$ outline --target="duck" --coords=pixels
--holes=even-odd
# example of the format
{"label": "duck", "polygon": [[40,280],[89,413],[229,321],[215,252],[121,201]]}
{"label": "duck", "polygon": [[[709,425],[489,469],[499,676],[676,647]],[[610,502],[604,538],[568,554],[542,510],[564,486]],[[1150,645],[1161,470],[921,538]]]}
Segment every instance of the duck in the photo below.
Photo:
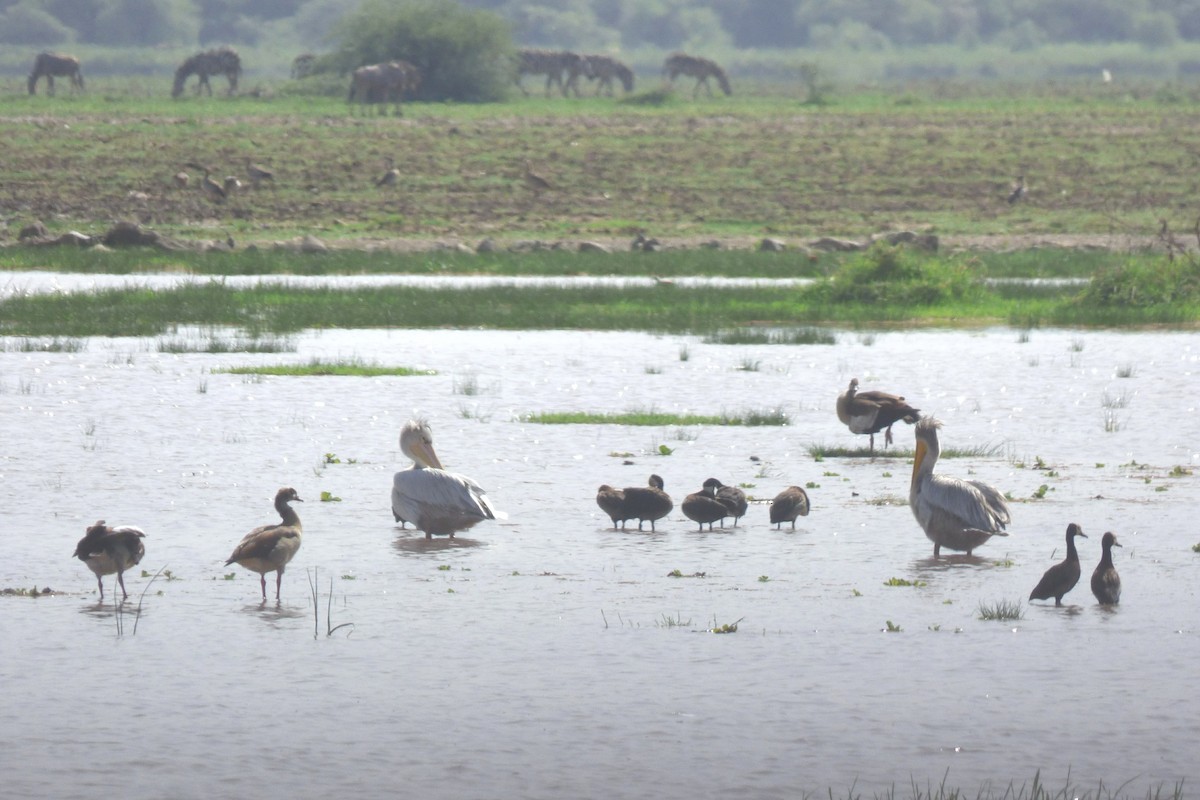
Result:
{"label": "duck", "polygon": [[1087,538],[1078,524],[1070,522],[1066,531],[1067,554],[1063,561],[1049,568],[1029,596],[1029,600],[1046,600],[1053,597],[1057,608],[1062,606],[1062,597],[1077,585],[1081,572],[1080,563],[1075,543],[1075,537]]}
{"label": "duck", "polygon": [[1005,528],[1011,521],[1008,505],[1002,493],[990,484],[933,473],[940,451],[937,432],[943,424],[933,417],[924,417],[915,423],[916,443],[909,501],[912,513],[927,536],[934,544],[934,558],[939,557],[941,547],[969,554],[995,536],[1008,536]]}
{"label": "duck", "polygon": [[665,491],[663,479],[655,473],[648,477],[648,485],[643,487],[628,487],[623,490],[624,504],[624,513],[627,519],[638,518],[638,530],[642,530],[643,521],[651,522],[652,531],[656,530],[655,521],[664,518],[673,508],[673,501]]}
{"label": "duck", "polygon": [[771,502],[769,513],[771,522],[778,529],[783,522],[791,521],[791,529],[795,530],[795,521],[797,516],[808,516],[810,509],[810,503],[807,494],[803,488],[793,485],[780,492]]}
{"label": "duck", "polygon": [[880,391],[858,391],[859,379],[852,378],[846,391],[839,395],[836,406],[838,418],[852,433],[869,435],[871,454],[874,446],[874,433],[885,431],[885,447],[893,442],[891,427],[897,420],[912,424],[921,418],[920,411],[906,402],[904,397]]}
{"label": "duck", "polygon": [[399,439],[401,451],[414,462],[410,468],[396,472],[393,478],[392,499],[393,516],[398,520],[406,520],[431,538],[435,535],[454,535],[483,521],[505,516],[497,511],[481,486],[469,477],[444,470],[434,447],[431,427],[426,420],[409,420],[402,428]]}
{"label": "duck", "polygon": [[1112,547],[1123,547],[1112,532],[1106,532],[1102,538],[1102,558],[1091,576],[1091,589],[1098,602],[1102,605],[1119,605],[1121,590],[1121,584],[1119,575],[1113,563],[1112,556]]}
{"label": "duck", "polygon": [[629,515],[625,511],[625,492],[606,484],[600,486],[597,492],[596,501],[598,505],[610,518],[615,529],[619,525],[623,530],[625,522]]}
{"label": "duck", "polygon": [[302,525],[297,513],[289,504],[293,502],[303,502],[295,488],[283,487],[276,492],[274,506],[281,517],[281,523],[263,525],[246,534],[225,562],[226,566],[235,563],[251,571],[259,573],[263,602],[267,599],[265,573],[277,572],[276,601],[280,599],[281,580],[286,568],[301,547]]}
{"label": "duck", "polygon": [[74,553],[97,577],[100,600],[104,600],[103,576],[115,573],[123,595],[122,600],[126,600],[128,596],[123,579],[123,571],[140,563],[145,553],[144,542],[145,532],[138,527],[130,526],[108,527],[103,519],[86,529],[85,535],[78,543]]}
{"label": "duck", "polygon": [[714,484],[710,478],[704,482],[701,491],[687,495],[681,505],[681,509],[686,517],[698,523],[700,531],[704,529],[704,524],[708,523],[710,531],[714,522],[722,520],[731,513],[727,504],[718,499],[716,493],[719,482]]}

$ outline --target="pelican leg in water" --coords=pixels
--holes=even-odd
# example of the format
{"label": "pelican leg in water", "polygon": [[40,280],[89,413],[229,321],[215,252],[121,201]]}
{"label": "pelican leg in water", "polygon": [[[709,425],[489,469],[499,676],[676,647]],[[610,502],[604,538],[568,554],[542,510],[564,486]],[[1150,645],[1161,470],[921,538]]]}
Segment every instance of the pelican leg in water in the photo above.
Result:
{"label": "pelican leg in water", "polygon": [[281,517],[281,523],[260,526],[245,535],[224,564],[236,563],[249,570],[259,573],[263,601],[267,599],[265,574],[274,570],[277,574],[276,600],[280,599],[281,579],[287,566],[301,546],[302,526],[297,512],[289,506],[289,502],[303,502],[294,488],[284,487],[277,491],[274,502],[274,507]]}
{"label": "pelican leg in water", "polygon": [[892,444],[891,426],[899,420],[911,424],[920,419],[919,409],[914,408],[906,402],[904,397],[880,391],[858,391],[859,380],[854,378],[850,381],[847,391],[839,395],[836,406],[838,418],[852,433],[870,435],[870,451],[873,453],[874,433],[885,431],[885,446]]}
{"label": "pelican leg in water", "polygon": [[943,424],[930,416],[916,422],[915,432],[916,444],[910,494],[910,506],[915,518],[934,545],[934,558],[938,557],[942,548],[970,553],[994,536],[1008,536],[1004,529],[1011,520],[1007,504],[1002,493],[988,484],[937,474],[933,471],[940,453],[937,431]]}
{"label": "pelican leg in water", "polygon": [[124,599],[128,597],[123,580],[123,572],[141,561],[145,552],[144,543],[140,540],[146,535],[141,529],[130,526],[108,527],[102,519],[87,529],[85,536],[78,543],[74,556],[80,559],[97,577],[100,599],[104,598],[102,575],[116,574]]}
{"label": "pelican leg in water", "polygon": [[425,533],[427,538],[437,535],[454,536],[457,532],[466,530],[484,520],[504,517],[493,506],[482,488],[469,477],[444,470],[433,446],[433,437],[429,424],[422,420],[411,420],[403,426],[400,436],[400,449],[414,464],[409,468],[395,473],[391,497],[393,514],[399,520],[406,520]]}

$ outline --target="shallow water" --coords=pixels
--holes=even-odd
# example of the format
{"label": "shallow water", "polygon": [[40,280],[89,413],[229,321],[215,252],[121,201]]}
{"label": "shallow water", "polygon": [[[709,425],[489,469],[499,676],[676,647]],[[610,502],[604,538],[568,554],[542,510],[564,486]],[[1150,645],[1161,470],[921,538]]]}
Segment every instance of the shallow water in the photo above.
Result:
{"label": "shallow water", "polygon": [[[342,289],[357,289],[390,286],[402,286],[438,289],[481,288],[507,286],[528,288],[547,287],[650,287],[661,281],[655,277],[606,275],[559,276],[520,275],[510,276],[484,275],[435,275],[391,274],[365,275],[236,275],[214,276],[174,273],[94,274],[30,271],[7,271],[0,274],[0,298],[16,296],[140,288],[166,290],[192,285],[203,285],[214,282],[237,288],[265,285],[306,289],[336,287]],[[743,278],[715,276],[683,276],[667,280],[672,284],[687,287],[735,288],[740,287],[789,287],[811,284],[812,278]]]}
{"label": "shallow water", "polygon": [[[1195,512],[1200,484],[1190,471],[1200,466],[1200,427],[1193,393],[1200,357],[1194,334],[1038,330],[1028,336],[1001,327],[982,331],[839,332],[836,346],[728,346],[682,336],[584,332],[328,331],[297,336],[298,353],[257,355],[160,354],[149,339],[92,339],[81,353],[0,352],[0,506],[4,511],[0,587],[50,586],[64,594],[36,599],[4,596],[0,768],[9,796],[91,797],[114,788],[131,797],[478,797],[796,797],[807,792],[869,795],[911,782],[996,790],[1040,776],[1051,785],[1146,787],[1197,779],[1195,664],[1200,654]],[[944,419],[943,448],[993,448],[992,455],[944,460],[939,470],[992,482],[1014,496],[1012,536],[937,562],[905,504],[910,466],[904,459],[812,458],[809,445],[862,446],[834,416],[835,397],[854,376]],[[428,541],[393,524],[387,502],[400,425],[415,413],[430,418],[443,462],[476,478],[509,516],[456,539]],[[99,519],[147,530],[145,568],[171,570],[146,590],[139,622],[98,600],[93,575],[70,555],[86,526]],[[271,497],[284,484],[300,490],[305,542],[283,581],[283,603],[260,604],[257,576],[222,563],[245,530],[272,520]],[[791,483],[809,484],[814,511],[793,530],[773,530],[761,503],[735,528],[699,533],[677,505],[711,475],[766,500]],[[622,411],[653,408],[682,413],[785,409],[790,427],[654,428],[528,425],[520,416],[539,410]],[[663,476],[677,508],[655,531],[614,531],[593,501],[598,484],[641,485],[651,471]],[[439,370],[437,377],[248,379],[209,371],[224,366],[307,360],[346,357]],[[1069,521],[1081,523],[1084,576],[1061,609],[1024,600],[1045,569],[1060,558]],[[1105,529],[1121,537],[1122,606],[1100,609],[1086,586]],[[1022,600],[1025,619],[1007,623],[978,620],[979,603]],[[316,638],[306,570],[319,569],[321,637]],[[324,637],[330,577],[334,600],[329,622],[355,626]],[[130,611],[150,580],[129,572]],[[896,446],[912,448],[911,428],[896,426]],[[740,620],[736,635],[705,631]],[[926,585],[885,587],[892,576]]]}

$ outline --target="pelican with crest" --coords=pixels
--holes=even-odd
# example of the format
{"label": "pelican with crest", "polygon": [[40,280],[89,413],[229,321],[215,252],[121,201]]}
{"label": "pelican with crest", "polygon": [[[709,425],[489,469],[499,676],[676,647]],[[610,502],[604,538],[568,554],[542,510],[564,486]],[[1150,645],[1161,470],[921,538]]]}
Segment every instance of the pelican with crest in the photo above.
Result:
{"label": "pelican with crest", "polygon": [[504,517],[494,507],[482,488],[471,478],[444,470],[433,446],[433,434],[427,421],[410,419],[402,429],[399,439],[401,451],[414,462],[410,468],[395,473],[392,491],[392,508],[396,522],[407,521],[426,533],[426,539],[438,535],[454,536],[457,532],[465,530],[484,520]]}
{"label": "pelican with crest", "polygon": [[940,450],[937,431],[943,424],[930,416],[917,421],[915,428],[916,444],[910,494],[910,506],[916,519],[934,545],[934,558],[939,557],[941,547],[970,554],[975,548],[985,543],[993,536],[1008,536],[1004,529],[1010,521],[1009,509],[1002,493],[994,487],[979,481],[971,481],[934,473]]}

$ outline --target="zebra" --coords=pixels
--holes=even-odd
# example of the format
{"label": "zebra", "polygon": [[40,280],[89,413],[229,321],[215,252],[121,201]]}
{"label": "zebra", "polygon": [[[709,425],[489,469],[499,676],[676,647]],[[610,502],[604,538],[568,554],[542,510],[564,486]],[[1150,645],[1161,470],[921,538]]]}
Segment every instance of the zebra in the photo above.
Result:
{"label": "zebra", "polygon": [[697,95],[701,84],[705,87],[710,97],[712,94],[711,87],[708,83],[708,78],[712,77],[716,79],[721,88],[727,96],[732,94],[732,90],[726,74],[722,68],[714,62],[704,58],[691,56],[681,53],[674,53],[665,60],[663,72],[672,86],[676,77],[681,74],[696,78],[697,82],[693,94],[693,98]]}
{"label": "zebra", "polygon": [[525,96],[529,94],[520,81],[525,74],[546,75],[545,93],[549,98],[552,85],[557,85],[564,97],[569,96],[569,91],[574,91],[576,97],[580,96],[578,82],[580,75],[591,78],[587,59],[575,53],[567,51],[553,51],[537,49],[520,49],[519,54],[518,69],[515,82]]}
{"label": "zebra", "polygon": [[361,67],[353,72],[348,98],[348,103],[354,103],[356,99],[364,106],[368,103],[382,103],[381,113],[385,113],[387,101],[393,102],[397,116],[401,115],[401,102],[405,94],[415,95],[420,85],[421,78],[419,70],[413,65],[401,60],[394,60],[389,62]]}
{"label": "zebra", "polygon": [[203,89],[207,89],[209,96],[212,96],[212,89],[208,79],[210,75],[225,75],[229,83],[229,95],[234,94],[237,90],[239,77],[242,70],[240,57],[233,48],[226,46],[197,53],[184,61],[176,70],[172,98],[178,98],[183,92],[186,79],[195,73],[199,79],[196,89],[197,94]]}
{"label": "zebra", "polygon": [[28,79],[28,91],[30,95],[36,94],[36,85],[39,79],[44,76],[47,84],[47,93],[52,96],[55,94],[54,83],[54,77],[69,77],[73,89],[84,90],[84,80],[81,72],[79,59],[73,56],[43,52],[36,57],[32,71]]}
{"label": "zebra", "polygon": [[634,85],[634,76],[632,71],[627,65],[616,59],[603,55],[585,55],[583,57],[587,65],[587,76],[589,80],[598,80],[595,94],[599,95],[605,89],[608,96],[614,96],[613,84],[614,77],[620,80],[626,93],[632,92]]}

